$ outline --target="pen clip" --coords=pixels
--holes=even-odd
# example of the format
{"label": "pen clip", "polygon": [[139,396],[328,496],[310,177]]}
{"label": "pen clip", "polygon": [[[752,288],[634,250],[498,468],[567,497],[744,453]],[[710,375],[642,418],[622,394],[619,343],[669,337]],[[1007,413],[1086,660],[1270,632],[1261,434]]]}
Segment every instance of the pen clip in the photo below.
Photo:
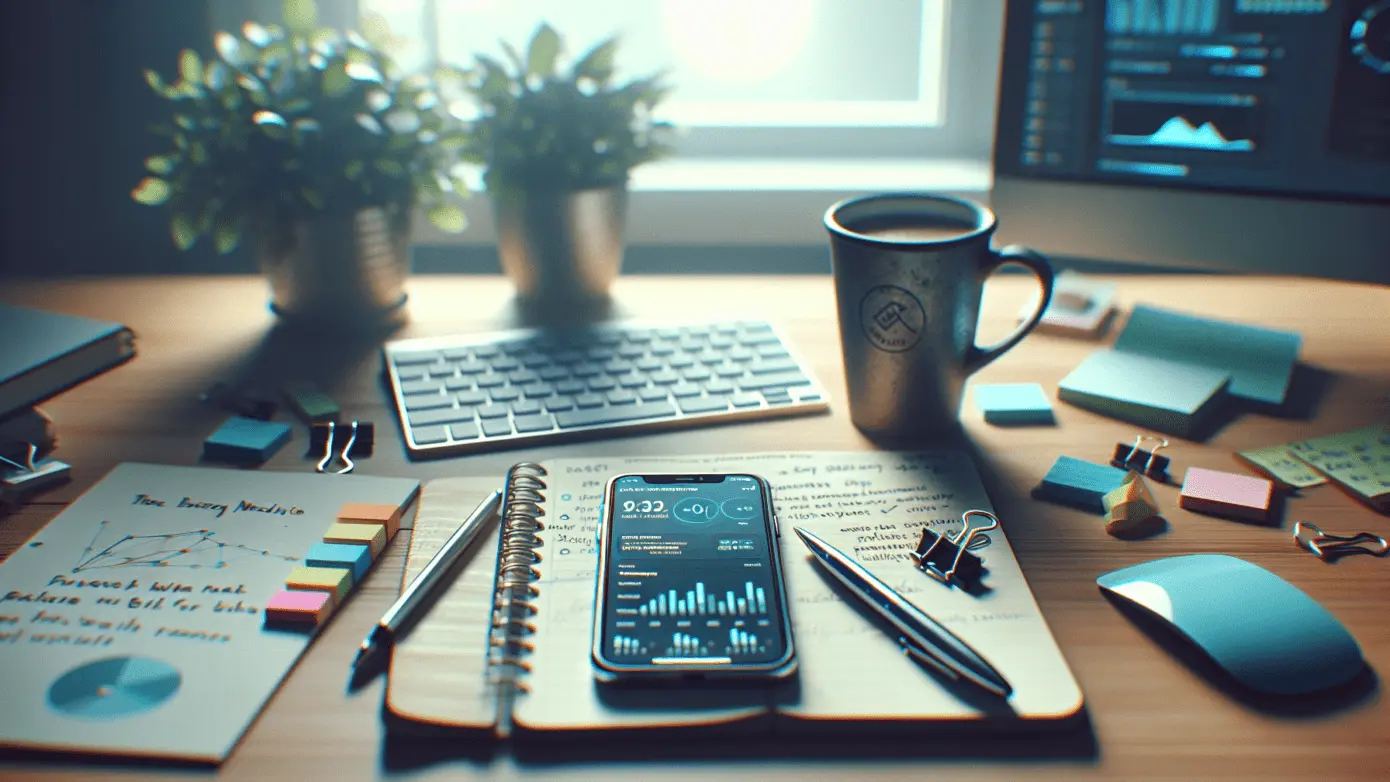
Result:
{"label": "pen clip", "polygon": [[904,636],[900,636],[897,641],[903,653],[921,664],[925,665],[951,680],[957,682],[960,678],[959,674],[943,665],[927,652]]}

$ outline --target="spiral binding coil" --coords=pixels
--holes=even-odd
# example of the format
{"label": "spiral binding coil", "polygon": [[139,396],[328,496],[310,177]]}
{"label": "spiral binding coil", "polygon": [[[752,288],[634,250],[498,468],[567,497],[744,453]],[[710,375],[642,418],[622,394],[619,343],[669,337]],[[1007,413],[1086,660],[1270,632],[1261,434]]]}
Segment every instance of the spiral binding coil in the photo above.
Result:
{"label": "spiral binding coil", "polygon": [[521,677],[530,670],[525,658],[534,650],[527,638],[536,631],[531,619],[537,613],[533,600],[540,592],[532,583],[539,579],[540,573],[535,567],[542,559],[537,549],[544,543],[537,533],[545,529],[542,523],[546,470],[535,463],[519,463],[509,470],[504,488],[503,505],[489,655],[490,681],[501,688],[504,697],[528,691]]}

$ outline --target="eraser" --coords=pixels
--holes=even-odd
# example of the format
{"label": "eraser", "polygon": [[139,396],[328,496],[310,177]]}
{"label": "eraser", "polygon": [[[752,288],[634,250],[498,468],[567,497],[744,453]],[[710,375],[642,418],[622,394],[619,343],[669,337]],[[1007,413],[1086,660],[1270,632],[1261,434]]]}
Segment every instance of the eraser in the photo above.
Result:
{"label": "eraser", "polygon": [[203,459],[243,464],[261,464],[267,460],[291,439],[291,427],[286,424],[239,417],[229,419],[204,441]]}
{"label": "eraser", "polygon": [[332,594],[336,604],[340,604],[348,595],[354,582],[351,571],[345,568],[307,567],[296,567],[288,576],[285,583],[288,589],[304,591],[325,591]]}
{"label": "eraser", "polygon": [[1055,423],[1052,406],[1040,384],[1033,383],[978,385],[974,389],[975,400],[986,422],[998,425],[1047,425]]}
{"label": "eraser", "polygon": [[315,627],[325,622],[331,613],[333,605],[333,597],[329,592],[319,591],[278,590],[265,605],[264,616],[266,624],[276,624],[281,623]]}
{"label": "eraser", "polygon": [[1196,512],[1258,522],[1267,522],[1273,499],[1273,483],[1266,479],[1201,468],[1193,467],[1187,471],[1180,497],[1180,507]]}
{"label": "eraser", "polygon": [[337,520],[344,523],[361,524],[373,524],[385,527],[388,540],[394,538],[400,527],[403,511],[401,507],[383,504],[357,503],[347,503],[342,506],[337,515]]}
{"label": "eraser", "polygon": [[1138,537],[1162,530],[1163,523],[1157,503],[1140,473],[1129,470],[1122,486],[1104,495],[1103,503],[1106,513],[1106,532],[1117,537]]}
{"label": "eraser", "polygon": [[352,572],[355,583],[359,583],[370,569],[372,562],[371,550],[365,545],[355,545],[328,543],[318,543],[311,546],[305,557],[305,565],[312,567],[345,568]]}
{"label": "eraser", "polygon": [[368,547],[373,558],[379,555],[385,547],[387,539],[385,526],[357,524],[337,522],[330,527],[323,537],[324,543],[337,544],[363,545]]}
{"label": "eraser", "polygon": [[1105,512],[1103,497],[1123,485],[1127,471],[1107,465],[1098,464],[1060,455],[1041,483],[1032,493],[1035,498],[1071,505],[1098,513]]}

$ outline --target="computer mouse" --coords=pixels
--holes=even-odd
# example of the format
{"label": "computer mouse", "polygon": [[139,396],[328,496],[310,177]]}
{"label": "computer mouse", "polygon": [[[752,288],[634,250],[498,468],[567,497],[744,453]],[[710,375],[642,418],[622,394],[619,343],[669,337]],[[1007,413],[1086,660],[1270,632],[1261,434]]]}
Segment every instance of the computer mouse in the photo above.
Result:
{"label": "computer mouse", "polygon": [[1343,625],[1316,601],[1280,577],[1256,565],[1231,556],[1215,554],[1196,554],[1160,559],[1107,573],[1096,579],[1101,590],[1150,612],[1199,648],[1241,685],[1262,693],[1278,695],[1310,694],[1347,683],[1366,667],[1359,645]]}

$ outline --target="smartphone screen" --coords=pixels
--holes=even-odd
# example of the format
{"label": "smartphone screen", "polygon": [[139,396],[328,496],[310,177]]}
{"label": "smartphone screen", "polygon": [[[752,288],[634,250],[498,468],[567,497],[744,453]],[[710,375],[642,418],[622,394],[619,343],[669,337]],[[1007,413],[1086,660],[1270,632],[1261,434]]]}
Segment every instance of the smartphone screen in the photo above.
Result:
{"label": "smartphone screen", "polygon": [[714,665],[772,666],[787,658],[790,646],[773,522],[768,516],[764,482],[753,475],[621,476],[614,480],[606,515],[610,519],[605,552],[602,633],[598,641],[604,657],[617,666],[688,664],[702,660]]}

